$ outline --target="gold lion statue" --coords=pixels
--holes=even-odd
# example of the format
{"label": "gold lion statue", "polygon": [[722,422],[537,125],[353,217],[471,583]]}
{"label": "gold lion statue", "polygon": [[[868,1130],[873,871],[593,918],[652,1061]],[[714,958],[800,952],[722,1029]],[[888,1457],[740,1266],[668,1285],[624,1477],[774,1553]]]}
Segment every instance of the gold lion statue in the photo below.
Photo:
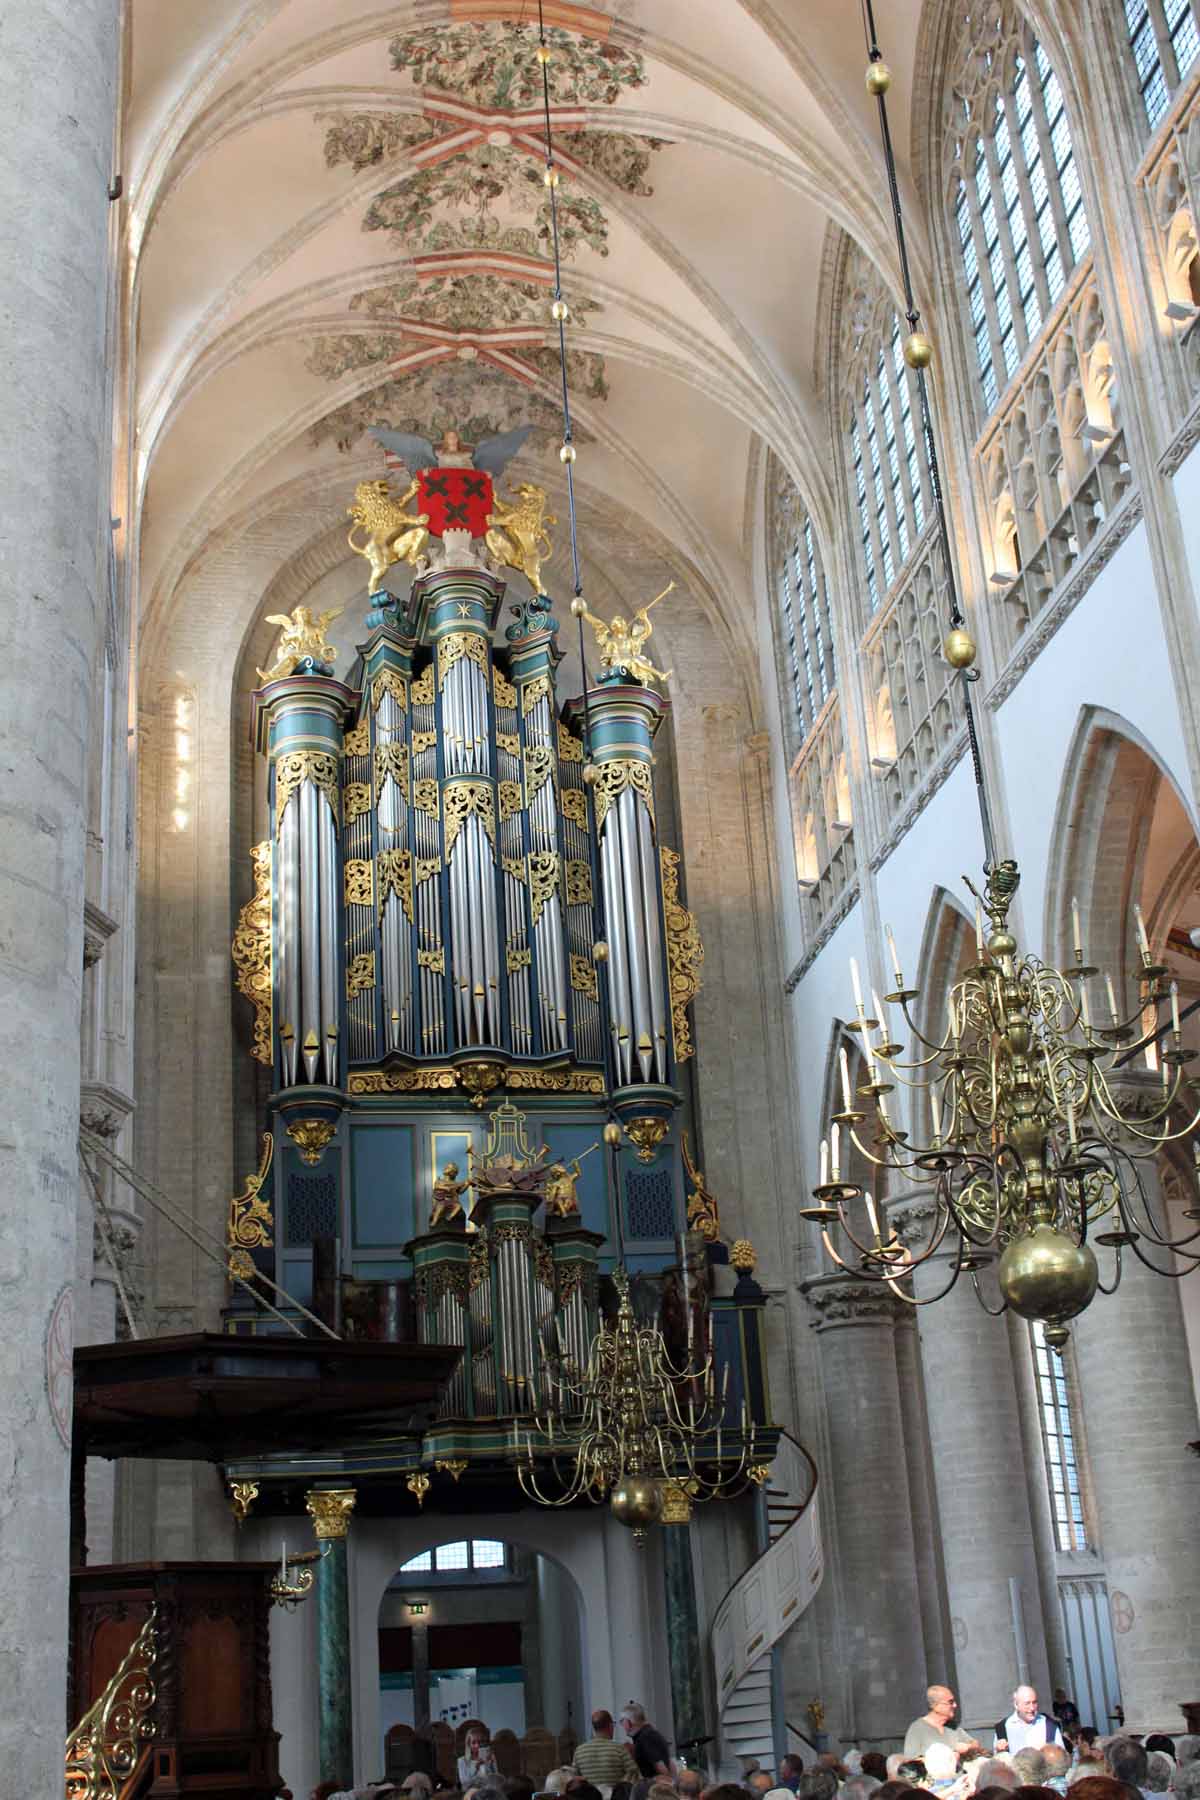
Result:
{"label": "gold lion statue", "polygon": [[275,660],[268,670],[257,669],[260,682],[269,682],[291,674],[301,660],[310,657],[319,662],[331,665],[336,663],[337,649],[324,640],[328,625],[345,610],[339,607],[314,616],[310,608],[300,604],[291,615],[266,615],[265,622],[281,627],[281,635],[275,653]]}
{"label": "gold lion statue", "polygon": [[557,523],[556,516],[545,513],[547,497],[544,490],[523,481],[515,490],[518,499],[512,504],[495,495],[486,533],[486,546],[497,564],[512,567],[523,573],[536,593],[542,593],[541,572],[542,561],[550,556],[552,548],[546,527]]}
{"label": "gold lion statue", "polygon": [[[398,498],[391,494],[387,479],[360,482],[356,487],[354,503],[347,511],[354,521],[346,537],[351,549],[368,560],[371,571],[371,592],[379,591],[388,568],[401,560],[417,566],[429,537],[427,513],[412,515],[403,510],[419,491],[416,481]],[[355,533],[361,531],[366,534],[365,541],[356,541]]]}

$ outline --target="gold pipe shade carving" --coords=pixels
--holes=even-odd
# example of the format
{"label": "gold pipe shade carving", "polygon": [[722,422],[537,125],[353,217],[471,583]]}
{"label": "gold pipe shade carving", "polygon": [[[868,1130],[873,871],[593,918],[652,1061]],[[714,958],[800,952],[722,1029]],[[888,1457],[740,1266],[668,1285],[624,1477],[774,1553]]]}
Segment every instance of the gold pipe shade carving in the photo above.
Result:
{"label": "gold pipe shade carving", "polygon": [[252,1054],[255,1059],[269,1066],[272,1061],[272,905],[271,899],[272,844],[269,838],[252,847],[251,854],[254,876],[254,894],[240,910],[231,953],[237,973],[236,982],[238,990],[255,1007]]}
{"label": "gold pipe shade carving", "polygon": [[228,1272],[231,1278],[250,1279],[255,1275],[255,1267],[250,1252],[255,1249],[273,1249],[271,1233],[273,1223],[270,1205],[260,1195],[271,1166],[274,1140],[272,1133],[264,1133],[261,1160],[257,1172],[247,1178],[243,1191],[230,1199],[226,1243]]}

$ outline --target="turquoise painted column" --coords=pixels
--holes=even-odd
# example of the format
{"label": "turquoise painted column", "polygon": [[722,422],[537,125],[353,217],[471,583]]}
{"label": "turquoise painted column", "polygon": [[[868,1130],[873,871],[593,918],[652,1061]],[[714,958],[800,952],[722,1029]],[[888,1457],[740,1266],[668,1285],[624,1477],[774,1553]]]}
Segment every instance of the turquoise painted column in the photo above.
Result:
{"label": "turquoise painted column", "polygon": [[[703,1694],[701,1677],[702,1655],[691,1543],[691,1501],[681,1485],[672,1482],[665,1488],[662,1532],[667,1633],[675,1745],[686,1744],[705,1735]],[[691,1750],[685,1754],[689,1766],[698,1767],[698,1752]]]}
{"label": "turquoise painted column", "polygon": [[349,1787],[353,1781],[352,1680],[348,1590],[347,1535],[357,1493],[352,1488],[312,1489],[305,1498],[318,1543],[328,1549],[319,1564],[316,1589],[318,1646],[318,1756],[321,1781],[336,1780],[340,1786]]}

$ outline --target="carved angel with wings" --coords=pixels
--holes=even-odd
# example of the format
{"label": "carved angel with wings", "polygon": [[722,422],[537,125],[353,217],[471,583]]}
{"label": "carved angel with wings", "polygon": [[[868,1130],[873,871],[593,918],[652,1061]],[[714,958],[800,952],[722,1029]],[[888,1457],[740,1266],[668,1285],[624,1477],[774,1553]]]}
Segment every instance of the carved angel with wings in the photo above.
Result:
{"label": "carved angel with wings", "polygon": [[275,660],[269,670],[257,670],[259,680],[265,683],[290,675],[299,663],[306,658],[331,666],[336,663],[337,649],[324,640],[329,624],[345,610],[339,607],[314,615],[310,608],[300,604],[291,615],[266,615],[265,622],[281,627],[281,634],[275,653]]}
{"label": "carved angel with wings", "polygon": [[631,622],[618,612],[610,622],[605,622],[585,608],[582,615],[595,632],[602,668],[606,671],[623,670],[637,682],[667,681],[671,672],[658,670],[643,653],[643,647],[654,629],[648,617],[649,610],[675,588],[673,580],[661,593],[634,613]]}
{"label": "carved angel with wings", "polygon": [[416,434],[379,430],[372,433],[378,443],[392,456],[402,462],[412,476],[427,468],[473,468],[486,472],[495,480],[522,447],[533,429],[532,425],[524,425],[513,430],[483,439],[473,448],[463,443],[458,432],[447,428],[439,445]]}

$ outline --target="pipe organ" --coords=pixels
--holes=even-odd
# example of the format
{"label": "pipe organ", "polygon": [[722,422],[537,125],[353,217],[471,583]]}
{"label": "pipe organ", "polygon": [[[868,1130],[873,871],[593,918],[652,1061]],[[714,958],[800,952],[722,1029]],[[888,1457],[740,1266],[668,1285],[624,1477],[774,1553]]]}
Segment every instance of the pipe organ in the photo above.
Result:
{"label": "pipe organ", "polygon": [[[670,704],[627,668],[605,668],[584,695],[559,695],[558,624],[544,593],[511,607],[514,623],[497,628],[505,582],[447,533],[437,566],[420,571],[405,602],[381,588],[378,567],[350,678],[341,681],[323,631],[332,617],[297,610],[253,699],[254,741],[269,763],[269,839],[255,848],[256,889],[234,939],[240,986],[257,1010],[253,1054],[271,1068],[270,1118],[277,1146],[271,1191],[276,1232],[253,1252],[256,1263],[306,1304],[313,1295],[314,1263],[332,1264],[344,1287],[389,1281],[405,1288],[401,1311],[422,1338],[465,1347],[445,1406],[474,1417],[525,1411],[545,1330],[553,1329],[582,1354],[594,1328],[598,1273],[621,1252],[634,1273],[673,1261],[686,1216],[677,1138],[681,1063],[692,1053],[685,1009],[698,985],[699,937],[679,895],[678,856],[657,840],[653,746]],[[489,1140],[514,1118],[545,1179],[535,1192],[482,1183]],[[462,1188],[462,1216],[446,1217],[438,1199]],[[620,1150],[599,1142],[618,1122]]]}

